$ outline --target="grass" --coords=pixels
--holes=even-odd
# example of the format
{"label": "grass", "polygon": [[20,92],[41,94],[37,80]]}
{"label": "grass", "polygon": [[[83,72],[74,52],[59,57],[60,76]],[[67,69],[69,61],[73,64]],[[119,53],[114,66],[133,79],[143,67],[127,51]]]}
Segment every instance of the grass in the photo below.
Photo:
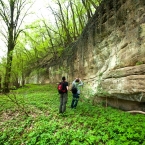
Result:
{"label": "grass", "polygon": [[71,92],[69,95],[66,113],[62,115],[58,114],[59,102],[59,96],[57,92],[56,87],[49,85],[28,85],[18,90],[14,91],[8,96],[1,95],[0,98],[0,145],[145,145],[145,121],[145,116],[141,114],[132,115],[126,112],[109,107],[105,108],[100,105],[92,106],[85,98],[81,97],[76,110],[70,108],[71,100]]}

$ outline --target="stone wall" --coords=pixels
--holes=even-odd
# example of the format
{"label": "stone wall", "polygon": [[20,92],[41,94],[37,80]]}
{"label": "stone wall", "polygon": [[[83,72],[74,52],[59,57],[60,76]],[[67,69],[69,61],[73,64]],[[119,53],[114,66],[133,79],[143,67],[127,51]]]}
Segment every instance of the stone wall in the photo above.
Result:
{"label": "stone wall", "polygon": [[[84,92],[88,97],[92,95],[108,98],[108,103],[112,106],[118,107],[127,110],[135,109],[140,110],[144,110],[145,94],[145,0],[104,0],[97,10],[94,16],[88,23],[79,39],[70,46],[66,50],[61,58],[49,68],[49,73],[50,81],[53,80],[59,81],[61,77],[60,72],[67,77],[70,82],[76,77],[81,77],[85,83]],[[119,100],[120,104],[116,105],[113,101]],[[85,88],[90,89],[86,93]],[[129,105],[129,101],[133,105]],[[61,67],[63,65],[64,69]]]}

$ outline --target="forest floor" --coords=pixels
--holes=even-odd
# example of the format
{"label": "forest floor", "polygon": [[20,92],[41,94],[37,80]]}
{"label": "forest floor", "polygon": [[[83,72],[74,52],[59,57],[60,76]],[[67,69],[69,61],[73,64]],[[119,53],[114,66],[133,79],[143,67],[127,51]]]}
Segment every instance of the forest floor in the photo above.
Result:
{"label": "forest floor", "polygon": [[46,85],[26,85],[26,86],[17,90],[13,90],[9,95],[0,95],[0,145],[145,145],[145,115],[141,114],[137,114],[133,115],[128,112],[123,111],[109,107],[104,107],[100,104],[92,105],[90,101],[81,96],[81,98],[76,109],[71,109],[70,106],[72,97],[70,91],[69,94],[66,112],[62,115],[58,114],[59,102],[59,95],[57,91],[56,86]]}

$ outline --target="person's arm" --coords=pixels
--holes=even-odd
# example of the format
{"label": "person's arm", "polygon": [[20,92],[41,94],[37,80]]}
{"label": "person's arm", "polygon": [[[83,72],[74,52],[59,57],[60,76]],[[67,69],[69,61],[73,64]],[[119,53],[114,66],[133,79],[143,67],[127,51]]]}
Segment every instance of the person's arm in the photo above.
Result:
{"label": "person's arm", "polygon": [[77,78],[75,78],[75,79],[72,83],[72,85],[74,85]]}
{"label": "person's arm", "polygon": [[81,79],[78,80],[80,80],[79,85],[79,86],[83,86],[83,83]]}
{"label": "person's arm", "polygon": [[68,92],[69,87],[69,83],[67,81],[66,88]]}

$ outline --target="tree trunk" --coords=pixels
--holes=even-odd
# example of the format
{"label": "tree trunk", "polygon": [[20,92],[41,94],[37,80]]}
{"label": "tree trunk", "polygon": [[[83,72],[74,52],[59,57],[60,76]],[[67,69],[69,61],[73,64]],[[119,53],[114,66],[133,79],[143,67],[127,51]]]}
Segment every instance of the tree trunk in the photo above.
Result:
{"label": "tree trunk", "polygon": [[22,69],[22,84],[21,84],[23,88],[25,84],[25,79],[24,74]]}
{"label": "tree trunk", "polygon": [[0,91],[2,86],[1,84],[2,78],[0,74]]}
{"label": "tree trunk", "polygon": [[7,60],[6,71],[4,79],[3,89],[3,93],[9,93],[10,90],[9,87],[10,80],[11,72],[12,58],[12,51],[10,51],[8,50],[7,56]]}
{"label": "tree trunk", "polygon": [[20,87],[18,76],[15,78],[14,84],[13,84],[16,88],[16,89]]}

